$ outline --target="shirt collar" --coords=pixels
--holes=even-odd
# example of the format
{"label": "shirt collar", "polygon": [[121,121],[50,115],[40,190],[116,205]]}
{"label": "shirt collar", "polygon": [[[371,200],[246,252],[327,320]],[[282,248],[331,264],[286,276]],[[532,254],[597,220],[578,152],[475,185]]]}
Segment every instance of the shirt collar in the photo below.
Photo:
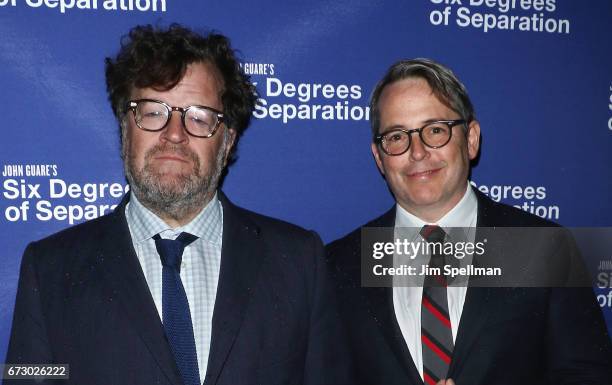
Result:
{"label": "shirt collar", "polygon": [[162,238],[169,238],[173,239],[182,232],[187,232],[194,235],[203,240],[210,242],[214,244],[221,245],[222,237],[223,221],[222,206],[218,198],[217,191],[208,203],[194,219],[185,225],[175,228],[171,227],[151,211],[139,202],[135,195],[131,191],[130,200],[126,208],[126,216],[133,238],[137,242],[142,242],[151,238],[156,234],[161,234]]}

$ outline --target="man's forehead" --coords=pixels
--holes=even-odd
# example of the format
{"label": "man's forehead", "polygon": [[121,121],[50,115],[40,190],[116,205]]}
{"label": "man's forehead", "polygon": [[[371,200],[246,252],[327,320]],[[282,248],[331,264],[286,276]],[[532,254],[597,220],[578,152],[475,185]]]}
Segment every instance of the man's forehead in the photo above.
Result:
{"label": "man's forehead", "polygon": [[185,72],[183,79],[187,75],[188,71],[193,71],[197,68],[201,68],[205,71],[207,75],[215,79],[221,86],[223,83],[223,77],[219,69],[215,63],[210,60],[200,60],[202,61],[197,61],[187,64]]}
{"label": "man's forehead", "polygon": [[400,96],[426,96],[434,93],[433,92],[427,81],[420,77],[410,77],[397,80],[387,85],[383,90],[381,94],[380,101],[382,103],[391,101]]}
{"label": "man's forehead", "polygon": [[421,125],[430,122],[439,120],[454,119],[459,117],[458,113],[455,111],[436,94],[424,78],[413,77],[400,80],[391,84],[383,90],[379,102],[380,117],[382,129],[390,125],[396,125],[408,127]]}
{"label": "man's forehead", "polygon": [[207,90],[216,90],[220,97],[223,91],[224,80],[216,65],[208,61],[198,61],[187,64],[184,72],[179,80],[174,84],[157,84],[146,87],[141,87],[133,86],[131,92],[131,97],[137,97],[143,94],[152,92],[159,93],[165,93],[170,91],[179,90],[187,92],[191,91],[196,92]]}
{"label": "man's forehead", "polygon": [[428,110],[430,109],[437,110],[442,109],[446,110],[448,106],[432,89],[427,81],[421,78],[406,78],[393,83],[387,86],[383,91],[379,100],[378,106],[382,116],[386,112],[393,111],[400,112]]}

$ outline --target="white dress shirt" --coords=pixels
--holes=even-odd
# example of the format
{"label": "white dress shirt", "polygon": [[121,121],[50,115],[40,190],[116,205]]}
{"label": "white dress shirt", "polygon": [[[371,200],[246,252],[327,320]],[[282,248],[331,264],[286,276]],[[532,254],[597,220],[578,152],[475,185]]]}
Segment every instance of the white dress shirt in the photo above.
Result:
{"label": "white dress shirt", "polygon": [[[421,305],[423,286],[397,286],[394,276],[393,299],[394,311],[400,328],[416,367],[423,379],[423,366],[421,336]],[[466,192],[458,204],[440,219],[436,224],[449,233],[448,228],[476,228],[478,199],[468,184]],[[453,342],[455,341],[467,290],[467,286],[464,282],[461,286],[452,286],[452,284],[447,288],[449,313],[453,338]],[[411,241],[421,241],[419,231],[425,224],[431,224],[424,221],[408,212],[398,204],[396,208],[396,218],[395,225],[397,238],[398,228],[411,228],[401,230],[401,240],[407,233]],[[465,236],[465,241],[474,242],[475,232],[470,230]],[[464,261],[471,260],[471,256],[467,256]]]}
{"label": "white dress shirt", "polygon": [[212,320],[220,269],[223,225],[223,213],[222,206],[216,194],[202,211],[189,223],[184,226],[173,229],[139,202],[132,192],[126,210],[126,217],[134,247],[159,315],[163,323],[162,302],[162,264],[152,236],[158,234],[165,239],[174,239],[182,232],[187,232],[199,238],[186,247],[183,253],[180,274],[190,308],[197,354],[200,379],[203,383],[206,374],[212,330]]}

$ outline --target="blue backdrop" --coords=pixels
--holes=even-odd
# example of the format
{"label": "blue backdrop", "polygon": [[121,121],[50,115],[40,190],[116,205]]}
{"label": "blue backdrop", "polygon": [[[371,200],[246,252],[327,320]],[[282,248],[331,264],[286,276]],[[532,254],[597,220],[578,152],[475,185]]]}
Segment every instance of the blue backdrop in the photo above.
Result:
{"label": "blue backdrop", "polygon": [[[239,143],[239,158],[226,179],[224,189],[234,203],[317,230],[326,242],[334,239],[388,209],[393,201],[371,157],[367,102],[373,86],[391,63],[401,58],[430,57],[452,67],[471,94],[482,129],[482,155],[472,174],[473,183],[493,197],[569,226],[610,226],[612,184],[608,168],[612,162],[612,52],[610,48],[612,4],[609,0],[574,1],[570,0],[350,0],[291,2],[264,0],[258,2],[195,0],[0,0],[0,103],[4,128],[0,149],[2,191],[0,209],[3,258],[0,273],[0,353],[6,350],[21,254],[26,244],[70,225],[98,215],[117,203],[125,185],[119,154],[118,130],[106,98],[103,61],[117,52],[120,37],[136,24],[179,22],[199,30],[216,29],[229,36],[239,50],[244,69],[257,84],[260,98],[254,121]],[[612,328],[611,287],[596,288],[599,301]]]}

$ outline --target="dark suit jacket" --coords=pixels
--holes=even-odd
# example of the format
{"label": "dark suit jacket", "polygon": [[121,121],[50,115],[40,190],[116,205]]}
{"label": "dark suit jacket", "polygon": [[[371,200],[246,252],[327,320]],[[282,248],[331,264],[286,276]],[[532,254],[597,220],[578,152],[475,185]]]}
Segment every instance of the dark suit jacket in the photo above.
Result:
{"label": "dark suit jacket", "polygon": [[[29,245],[23,256],[7,363],[66,363],[70,365],[70,380],[61,384],[164,384],[181,385],[181,380],[151,295],[133,248],[124,212],[126,199],[112,214],[76,226]],[[324,260],[322,243],[316,234],[286,223],[250,212],[235,206],[219,193],[223,208],[223,241],[219,285],[214,309],[211,347],[205,384],[347,384],[347,353],[336,311],[333,291]]]}
{"label": "dark suit jacket", "polygon": [[[600,384],[612,384],[612,350],[601,312],[590,287],[570,288],[470,287],[467,291],[448,377],[454,379],[457,385]],[[392,291],[391,287],[360,287],[361,230],[357,230],[327,246],[328,258],[333,267],[333,275],[337,285],[340,308],[349,336],[351,353],[357,368],[358,384],[408,385],[423,384],[398,325],[393,308]],[[515,227],[554,226],[553,224],[514,208],[494,202],[476,190],[478,201],[477,227]],[[485,251],[497,243],[493,250],[506,250],[505,258],[512,258],[513,252],[520,248],[527,254],[536,255],[544,260],[553,260],[572,244],[566,239],[549,239],[537,235],[519,244],[505,244],[503,238],[494,235],[500,229],[493,232]],[[393,227],[395,222],[395,207],[382,216],[368,223],[365,227]]]}

